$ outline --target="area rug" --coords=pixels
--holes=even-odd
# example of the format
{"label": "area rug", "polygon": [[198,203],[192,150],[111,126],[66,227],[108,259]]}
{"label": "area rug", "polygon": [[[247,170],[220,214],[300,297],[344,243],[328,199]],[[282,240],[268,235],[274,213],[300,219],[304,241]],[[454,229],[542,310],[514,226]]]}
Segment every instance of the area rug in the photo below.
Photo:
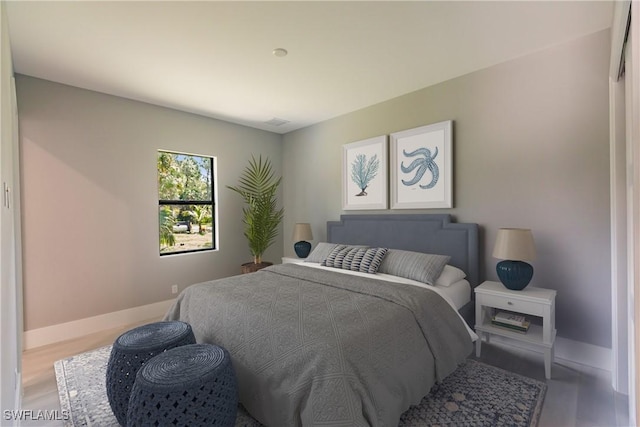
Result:
{"label": "area rug", "polygon": [[[469,359],[443,382],[434,386],[429,394],[417,406],[413,406],[402,415],[399,426],[406,427],[449,426],[516,426],[529,427],[537,425],[547,387],[545,383]],[[118,425],[107,401],[105,383],[106,368],[111,348],[107,346],[102,348],[57,361],[54,366],[62,411],[71,415],[65,422],[68,427],[109,427]],[[236,427],[260,427],[240,404]]]}

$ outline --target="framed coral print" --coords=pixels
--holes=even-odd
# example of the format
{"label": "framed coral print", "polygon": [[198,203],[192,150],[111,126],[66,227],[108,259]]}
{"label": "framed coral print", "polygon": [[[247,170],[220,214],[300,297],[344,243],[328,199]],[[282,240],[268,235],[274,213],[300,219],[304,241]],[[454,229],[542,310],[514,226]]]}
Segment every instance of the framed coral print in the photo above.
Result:
{"label": "framed coral print", "polygon": [[412,209],[449,208],[453,207],[452,191],[453,185],[452,178],[453,174],[452,135],[452,120],[442,122],[390,134],[390,160],[391,178],[390,183],[391,209]]}
{"label": "framed coral print", "polygon": [[385,135],[343,145],[342,192],[342,206],[344,210],[387,209],[388,205],[387,164],[387,139]]}

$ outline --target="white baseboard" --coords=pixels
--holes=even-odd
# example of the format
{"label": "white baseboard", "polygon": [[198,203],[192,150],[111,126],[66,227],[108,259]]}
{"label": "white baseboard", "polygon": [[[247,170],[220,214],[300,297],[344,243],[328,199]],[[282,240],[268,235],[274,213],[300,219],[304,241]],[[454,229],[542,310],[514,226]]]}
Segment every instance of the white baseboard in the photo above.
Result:
{"label": "white baseboard", "polygon": [[124,326],[130,324],[144,321],[148,319],[163,317],[174,300],[172,299],[155,303],[77,320],[45,327],[24,332],[24,348],[25,350],[67,340],[76,338],[101,331]]}
{"label": "white baseboard", "polygon": [[[588,366],[612,372],[612,349],[602,347],[561,337],[556,337],[555,346],[555,357],[556,361],[563,360]],[[522,348],[533,351],[541,352],[539,348],[528,346],[524,343],[508,340],[499,336],[491,335],[491,342]]]}
{"label": "white baseboard", "polygon": [[612,349],[576,341],[561,337],[557,337],[555,355],[556,359],[561,359],[589,366],[611,372],[612,368],[613,353]]}

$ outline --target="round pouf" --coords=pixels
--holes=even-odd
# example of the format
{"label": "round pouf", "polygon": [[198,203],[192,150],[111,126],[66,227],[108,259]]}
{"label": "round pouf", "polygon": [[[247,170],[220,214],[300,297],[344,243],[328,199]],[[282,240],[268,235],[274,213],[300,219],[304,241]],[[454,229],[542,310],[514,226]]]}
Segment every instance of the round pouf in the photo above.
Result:
{"label": "round pouf", "polygon": [[195,343],[195,337],[189,324],[178,321],[166,321],[153,323],[141,326],[126,332],[118,337],[113,345],[107,367],[106,376],[106,386],[107,396],[112,410],[119,424],[125,426],[130,394],[138,370],[149,360],[158,354],[176,347]]}
{"label": "round pouf", "polygon": [[238,401],[237,382],[229,354],[225,348],[208,344],[194,344],[171,349],[153,358],[139,370],[130,396],[127,418],[127,426],[219,426],[226,427],[235,425]]}

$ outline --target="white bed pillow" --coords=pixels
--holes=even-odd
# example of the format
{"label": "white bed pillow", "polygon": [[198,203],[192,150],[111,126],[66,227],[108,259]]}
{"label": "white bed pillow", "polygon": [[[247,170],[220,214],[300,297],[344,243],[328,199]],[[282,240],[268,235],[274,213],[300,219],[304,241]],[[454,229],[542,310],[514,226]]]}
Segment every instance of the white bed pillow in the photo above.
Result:
{"label": "white bed pillow", "polygon": [[456,267],[447,264],[438,278],[435,283],[436,286],[442,286],[447,287],[453,284],[466,278],[466,273],[462,270]]}

